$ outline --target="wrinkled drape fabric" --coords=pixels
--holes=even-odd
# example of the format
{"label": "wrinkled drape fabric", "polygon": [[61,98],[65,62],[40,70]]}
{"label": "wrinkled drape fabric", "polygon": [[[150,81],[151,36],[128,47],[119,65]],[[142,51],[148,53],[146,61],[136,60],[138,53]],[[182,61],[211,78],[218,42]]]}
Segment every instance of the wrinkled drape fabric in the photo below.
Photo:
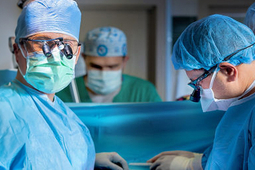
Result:
{"label": "wrinkled drape fabric", "polygon": [[68,103],[68,105],[87,126],[91,133],[95,146],[97,152],[109,152],[114,151],[118,153],[130,163],[133,162],[144,162],[163,151],[176,150],[183,150],[194,151],[202,154],[206,148],[212,144],[216,127],[221,117],[224,112],[217,111],[209,113],[203,113],[200,104],[189,101],[179,101],[177,102],[164,102],[142,103],[109,104]]}

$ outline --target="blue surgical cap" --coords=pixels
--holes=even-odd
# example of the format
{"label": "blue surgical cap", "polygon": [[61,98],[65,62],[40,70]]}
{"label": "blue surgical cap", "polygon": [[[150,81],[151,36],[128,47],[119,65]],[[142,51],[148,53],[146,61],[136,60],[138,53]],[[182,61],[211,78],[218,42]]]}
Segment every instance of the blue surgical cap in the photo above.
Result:
{"label": "blue surgical cap", "polygon": [[[212,67],[223,62],[223,59],[229,55],[241,49],[251,45],[255,42],[255,37],[252,31],[245,25],[229,17],[221,15],[215,14],[202,19],[193,23],[187,27],[178,39],[174,46],[173,50],[172,61],[174,65],[175,69],[182,69],[189,70],[200,69],[204,69],[208,70]],[[227,61],[228,62],[234,65],[238,65],[242,63],[251,63],[255,58],[255,45],[240,51],[236,54]]]}
{"label": "blue surgical cap", "polygon": [[124,32],[117,28],[113,27],[99,27],[101,28],[96,28],[88,32],[85,39],[84,46],[84,54],[89,56],[110,57],[126,56],[127,50],[127,46],[126,37],[124,33]]}
{"label": "blue surgical cap", "polygon": [[73,37],[78,41],[79,37],[80,26],[81,18],[81,13],[78,7],[76,2],[72,0],[36,0],[31,2],[23,8],[18,20],[17,26],[15,32],[16,37],[15,42],[18,43],[20,38],[24,38],[38,33],[49,32],[66,34]]}
{"label": "blue surgical cap", "polygon": [[248,9],[246,13],[245,21],[244,21],[247,26],[251,29],[252,29],[253,32],[255,32],[255,3],[253,3]]}

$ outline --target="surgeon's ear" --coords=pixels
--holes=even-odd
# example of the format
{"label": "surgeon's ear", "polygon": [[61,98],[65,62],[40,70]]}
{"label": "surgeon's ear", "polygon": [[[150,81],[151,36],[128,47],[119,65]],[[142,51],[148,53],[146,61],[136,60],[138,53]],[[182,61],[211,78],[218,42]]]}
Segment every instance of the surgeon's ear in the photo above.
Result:
{"label": "surgeon's ear", "polygon": [[13,50],[14,54],[17,54],[19,50],[19,48],[17,44],[15,42],[13,45]]}
{"label": "surgeon's ear", "polygon": [[21,56],[20,49],[19,50],[18,44],[14,43],[13,46],[13,54],[14,52],[16,62],[19,63],[19,59],[20,55],[22,58],[23,56]]}
{"label": "surgeon's ear", "polygon": [[225,62],[219,64],[220,72],[225,76],[226,76],[227,81],[235,81],[237,79],[238,75],[238,69],[233,65],[229,63]]}

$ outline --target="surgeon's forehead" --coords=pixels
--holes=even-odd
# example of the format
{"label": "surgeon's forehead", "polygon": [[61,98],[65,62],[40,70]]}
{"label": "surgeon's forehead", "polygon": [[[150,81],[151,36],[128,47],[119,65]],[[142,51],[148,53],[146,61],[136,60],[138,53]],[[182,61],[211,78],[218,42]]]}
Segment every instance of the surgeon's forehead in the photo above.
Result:
{"label": "surgeon's forehead", "polygon": [[76,39],[69,35],[60,33],[55,33],[49,32],[45,33],[46,32],[42,33],[38,33],[28,37],[31,39],[52,39],[56,38],[63,37],[63,39],[73,40],[77,40]]}
{"label": "surgeon's forehead", "polygon": [[106,57],[90,56],[86,56],[86,61],[89,62],[100,65],[106,65],[119,64],[123,62],[123,57]]}

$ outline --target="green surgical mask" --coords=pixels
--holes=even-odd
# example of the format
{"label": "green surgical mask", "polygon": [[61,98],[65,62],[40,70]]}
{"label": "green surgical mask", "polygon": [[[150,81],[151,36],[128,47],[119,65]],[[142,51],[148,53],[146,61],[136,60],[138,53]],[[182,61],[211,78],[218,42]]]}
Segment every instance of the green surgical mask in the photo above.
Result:
{"label": "green surgical mask", "polygon": [[71,82],[74,77],[74,71],[76,56],[74,55],[72,59],[67,59],[65,55],[57,48],[55,48],[52,52],[52,57],[47,57],[43,54],[37,53],[26,57],[27,61],[27,65],[26,74],[24,75],[23,76],[26,81],[36,89],[42,92],[47,93],[49,94],[58,92],[64,88]]}

